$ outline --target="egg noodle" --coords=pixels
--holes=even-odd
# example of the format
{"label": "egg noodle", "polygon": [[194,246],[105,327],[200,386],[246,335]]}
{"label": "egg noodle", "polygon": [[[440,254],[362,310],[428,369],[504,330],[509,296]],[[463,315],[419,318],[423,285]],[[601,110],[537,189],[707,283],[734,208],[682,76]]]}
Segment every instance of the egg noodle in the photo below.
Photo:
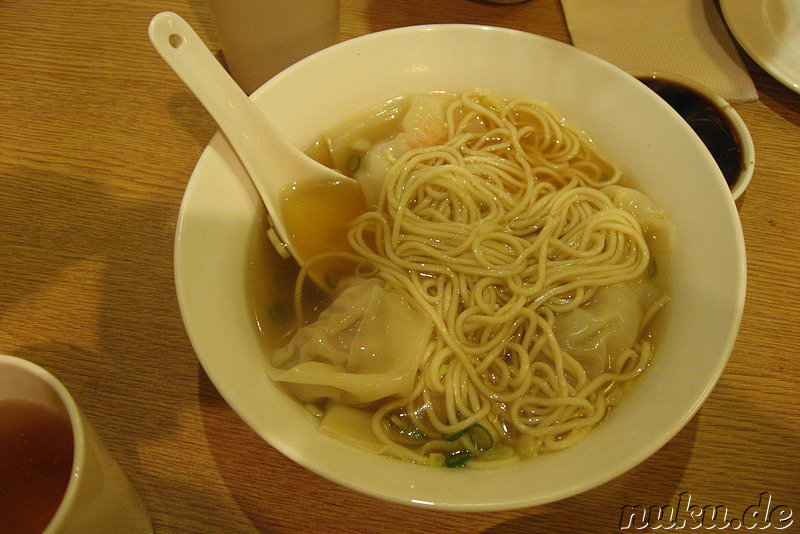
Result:
{"label": "egg noodle", "polygon": [[387,287],[403,295],[412,308],[433,319],[434,327],[410,396],[381,400],[373,412],[372,428],[387,454],[414,462],[436,464],[452,457],[494,461],[470,462],[470,466],[499,465],[573,445],[604,419],[610,406],[619,401],[620,386],[641,374],[651,357],[651,343],[642,333],[646,324],[667,299],[662,296],[644,312],[635,343],[607,362],[599,373],[588,373],[583,362],[563,348],[553,330],[557,317],[590,302],[601,288],[633,282],[651,276],[651,257],[647,241],[636,215],[617,206],[606,188],[620,181],[621,171],[598,155],[588,138],[565,125],[544,105],[525,99],[505,100],[477,90],[458,95],[446,109],[447,135],[441,144],[410,149],[392,164],[375,209],[362,215],[349,230],[348,239],[361,265]]}

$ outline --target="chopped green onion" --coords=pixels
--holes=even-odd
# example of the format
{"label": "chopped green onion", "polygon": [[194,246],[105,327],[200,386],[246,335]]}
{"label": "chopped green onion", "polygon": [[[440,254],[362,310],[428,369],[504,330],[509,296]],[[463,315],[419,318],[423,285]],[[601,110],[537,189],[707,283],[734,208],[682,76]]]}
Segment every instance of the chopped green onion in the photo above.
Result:
{"label": "chopped green onion", "polygon": [[[477,433],[473,431],[470,432],[470,436],[480,452],[491,450],[494,444],[492,434],[484,426],[476,423],[470,429],[480,430],[481,432]],[[483,437],[480,441],[477,436],[483,433]],[[481,440],[484,443],[480,443]]]}
{"label": "chopped green onion", "polygon": [[359,170],[362,161],[362,157],[357,154],[351,154],[346,161],[346,172],[354,173]]}
{"label": "chopped green onion", "polygon": [[650,278],[654,278],[657,276],[658,272],[658,266],[657,261],[653,258],[651,258],[650,263]]}
{"label": "chopped green onion", "polygon": [[424,432],[414,425],[397,415],[390,415],[389,419],[402,434],[422,440],[428,439],[428,436]]}
{"label": "chopped green onion", "polygon": [[368,139],[362,137],[357,139],[351,143],[349,147],[353,152],[360,153],[365,153],[371,148],[372,144]]}
{"label": "chopped green onion", "polygon": [[472,459],[472,455],[467,451],[460,451],[445,457],[445,464],[447,467],[454,468],[464,467],[468,461]]}
{"label": "chopped green onion", "polygon": [[[477,449],[482,452],[491,449],[494,444],[492,434],[482,424],[476,423],[468,427],[445,439],[449,442],[454,442],[466,435],[468,435]],[[482,439],[477,439],[481,434],[483,435]],[[479,443],[480,440],[484,443]]]}
{"label": "chopped green onion", "polygon": [[461,438],[462,437],[467,433],[470,427],[468,427],[447,438],[445,439],[449,442],[454,442]]}
{"label": "chopped green onion", "polygon": [[445,466],[446,459],[444,455],[440,453],[431,453],[427,458],[426,463],[428,466],[435,467],[441,467]]}

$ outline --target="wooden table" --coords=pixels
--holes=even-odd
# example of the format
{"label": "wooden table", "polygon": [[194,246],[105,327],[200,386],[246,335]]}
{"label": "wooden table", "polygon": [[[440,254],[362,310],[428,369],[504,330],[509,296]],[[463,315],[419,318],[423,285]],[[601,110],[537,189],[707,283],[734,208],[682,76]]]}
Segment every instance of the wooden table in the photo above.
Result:
{"label": "wooden table", "polygon": [[[183,15],[213,49],[218,49],[216,33],[205,1],[1,0],[0,15],[3,44],[0,67],[0,352],[25,357],[48,368],[65,382],[140,491],[159,533],[364,532],[606,533],[618,530],[623,505],[676,506],[682,493],[698,505],[725,505],[734,518],[768,492],[772,508],[782,504],[794,511],[793,525],[784,532],[800,531],[800,339],[797,322],[800,317],[800,98],[744,57],[761,99],[735,106],[751,130],[757,153],[757,166],[751,187],[738,204],[748,249],[749,287],[741,333],[725,373],[703,408],[675,438],[643,464],[595,490],[548,506],[507,512],[464,514],[419,510],[382,502],[342,488],[297,466],[256,436],[223,401],[197,362],[182,325],[172,279],[173,235],[183,190],[199,156],[218,126],[152,49],[147,37],[148,20],[157,12],[170,9]],[[342,0],[341,33],[343,39],[393,27],[424,23],[465,22],[513,27],[569,42],[568,32],[558,0],[536,0],[516,6],[490,6],[463,0]]]}

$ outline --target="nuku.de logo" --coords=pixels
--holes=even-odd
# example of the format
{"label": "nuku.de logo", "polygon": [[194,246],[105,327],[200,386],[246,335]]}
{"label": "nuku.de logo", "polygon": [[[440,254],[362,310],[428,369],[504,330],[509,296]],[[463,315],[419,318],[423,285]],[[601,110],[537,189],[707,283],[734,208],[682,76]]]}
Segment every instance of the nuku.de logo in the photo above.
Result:
{"label": "nuku.de logo", "polygon": [[793,525],[793,511],[788,505],[772,503],[772,495],[768,492],[762,492],[757,503],[749,506],[738,516],[725,505],[708,505],[702,506],[692,503],[692,495],[683,491],[679,496],[676,506],[669,505],[626,505],[622,507],[619,526],[620,530],[640,530],[645,528],[671,530],[725,529],[766,531],[769,529],[781,531]]}

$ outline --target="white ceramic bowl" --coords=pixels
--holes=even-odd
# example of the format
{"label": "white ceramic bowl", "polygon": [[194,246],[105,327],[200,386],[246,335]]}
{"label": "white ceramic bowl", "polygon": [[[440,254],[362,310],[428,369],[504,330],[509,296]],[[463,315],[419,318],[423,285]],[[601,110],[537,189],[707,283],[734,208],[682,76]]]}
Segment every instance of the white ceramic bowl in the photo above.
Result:
{"label": "white ceramic bowl", "polygon": [[357,38],[319,52],[279,74],[253,95],[255,102],[297,147],[305,146],[319,131],[364,109],[402,94],[435,90],[458,91],[477,87],[507,96],[529,96],[551,105],[573,125],[589,132],[597,145],[637,181],[670,215],[676,226],[676,249],[673,254],[672,301],[653,363],[627,398],[604,423],[573,448],[495,472],[417,466],[357,450],[318,433],[306,409],[273,384],[262,369],[267,355],[253,316],[247,273],[253,240],[263,232],[264,211],[239,162],[222,135],[216,135],[202,155],[186,189],[174,246],[177,293],[186,328],[201,364],[228,404],[266,441],[299,464],[342,485],[393,502],[451,510],[495,510],[525,507],[560,500],[602,484],[640,463],[670,440],[694,416],[722,373],[738,331],[745,293],[745,251],[736,209],[722,175],[698,138],[669,106],[632,76],[571,46],[528,33],[488,27],[457,25],[400,28]]}

